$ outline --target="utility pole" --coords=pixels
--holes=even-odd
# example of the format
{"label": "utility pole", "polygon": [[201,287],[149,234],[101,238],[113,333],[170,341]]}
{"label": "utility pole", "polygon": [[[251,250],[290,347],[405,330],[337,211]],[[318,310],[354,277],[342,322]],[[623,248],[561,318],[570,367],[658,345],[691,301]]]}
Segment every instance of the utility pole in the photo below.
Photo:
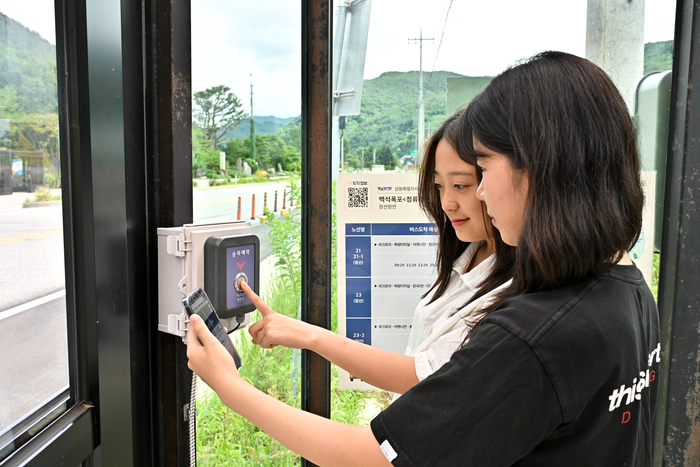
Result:
{"label": "utility pole", "polygon": [[253,106],[253,91],[252,76],[252,72],[250,75],[250,86],[251,90],[250,97],[250,135],[251,153],[251,157],[254,162],[256,161],[255,133],[254,117]]}
{"label": "utility pole", "polygon": [[421,164],[421,153],[420,151],[425,138],[424,121],[424,110],[423,87],[422,64],[422,41],[433,41],[435,38],[423,38],[422,33],[422,27],[420,33],[420,38],[409,39],[409,45],[411,41],[418,42],[420,46],[419,88],[419,103],[418,126],[418,143],[416,159],[417,167]]}

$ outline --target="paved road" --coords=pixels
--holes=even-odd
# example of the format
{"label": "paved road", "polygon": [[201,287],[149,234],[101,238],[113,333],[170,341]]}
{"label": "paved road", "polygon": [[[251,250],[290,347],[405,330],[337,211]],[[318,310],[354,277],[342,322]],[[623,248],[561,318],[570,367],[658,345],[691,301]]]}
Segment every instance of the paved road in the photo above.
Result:
{"label": "paved road", "polygon": [[62,210],[60,206],[40,207],[22,210],[21,203],[28,197],[25,193],[0,196],[0,271],[0,311],[24,303],[65,288],[65,280],[63,246]]}
{"label": "paved road", "polygon": [[[275,193],[277,197],[277,210],[282,209],[284,203],[289,208],[289,199],[285,201],[284,190],[289,191],[289,185],[286,181],[278,183],[216,187],[201,189],[195,189],[193,194],[194,218],[194,223],[213,222],[223,222],[237,220],[238,210],[238,198],[241,197],[241,220],[247,220],[262,215],[265,204],[272,211],[275,207]],[[255,209],[253,210],[252,194],[255,194]],[[267,193],[267,201],[264,200]]]}
{"label": "paved road", "polygon": [[0,361],[0,433],[28,413],[67,387],[69,383],[67,340],[67,327],[65,313],[65,296],[60,292],[43,303],[32,303],[28,309],[15,314],[0,313],[0,333],[3,345],[3,357]]}

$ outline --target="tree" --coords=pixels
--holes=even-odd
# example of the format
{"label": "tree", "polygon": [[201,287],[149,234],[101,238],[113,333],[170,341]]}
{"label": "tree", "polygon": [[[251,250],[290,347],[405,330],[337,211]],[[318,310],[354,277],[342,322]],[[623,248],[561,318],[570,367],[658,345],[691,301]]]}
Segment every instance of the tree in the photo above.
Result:
{"label": "tree", "polygon": [[291,121],[285,125],[278,129],[277,134],[284,142],[286,145],[294,147],[297,151],[301,152],[301,118],[302,117],[298,116]]}
{"label": "tree", "polygon": [[204,131],[195,124],[193,127],[193,176],[195,176],[197,169],[205,169],[209,173],[219,171],[219,151],[214,149],[211,141],[206,139],[204,135]]}
{"label": "tree", "polygon": [[376,163],[384,165],[386,170],[392,170],[398,165],[396,156],[393,153],[389,145],[383,145],[377,149],[376,158]]}
{"label": "tree", "polygon": [[224,137],[240,124],[248,116],[241,108],[241,102],[235,94],[230,92],[230,88],[224,85],[220,85],[201,91],[193,93],[194,102],[198,109],[193,116],[195,121],[203,131],[205,139],[211,141],[213,149],[217,149],[222,138]]}

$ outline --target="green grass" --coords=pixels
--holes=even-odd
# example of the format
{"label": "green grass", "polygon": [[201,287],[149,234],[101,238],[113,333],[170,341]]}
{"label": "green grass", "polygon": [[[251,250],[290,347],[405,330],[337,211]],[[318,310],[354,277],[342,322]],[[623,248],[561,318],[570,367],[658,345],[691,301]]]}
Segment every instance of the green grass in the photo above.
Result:
{"label": "green grass", "polygon": [[[242,417],[227,408],[213,391],[207,390],[197,400],[197,448],[198,466],[296,466],[300,464],[300,458]],[[298,370],[294,364],[294,350],[281,347],[265,349],[252,343],[249,333],[245,330],[235,333],[235,344],[244,362],[240,370],[242,377],[261,391],[294,407],[300,408]],[[332,365],[332,386],[331,419],[359,425],[370,423],[364,415],[366,406],[386,407],[390,401],[390,393],[374,391],[338,391],[337,367]],[[273,309],[288,316],[296,317],[298,307],[290,292],[289,282],[278,277],[263,285],[264,298]],[[260,320],[260,315],[257,311],[252,314],[252,321]],[[372,414],[376,411],[366,410]],[[205,386],[200,380],[199,385]]]}
{"label": "green grass", "polygon": [[[288,466],[300,464],[300,458],[246,420],[229,410],[212,391],[204,391],[197,401],[197,444],[198,466]],[[297,184],[291,183],[291,198],[295,199],[296,206],[289,215],[271,221],[270,246],[277,261],[274,275],[261,284],[264,299],[272,309],[287,316],[297,318],[301,274],[299,249],[301,225],[297,218],[300,192]],[[264,349],[253,344],[247,330],[234,333],[235,344],[244,362],[239,372],[244,379],[263,392],[296,408],[300,408],[300,352],[282,347]],[[367,424],[377,411],[389,405],[392,394],[382,391],[354,391],[338,389],[338,368],[332,364],[331,385],[331,419],[342,422],[359,425]],[[337,259],[335,254],[336,238],[332,238],[332,291],[337,290]],[[337,332],[337,298],[333,292],[331,308],[332,331]],[[252,313],[251,322],[261,319],[258,311]],[[335,212],[332,221],[335,225]]]}
{"label": "green grass", "polygon": [[[227,408],[213,391],[207,391],[203,397],[198,398],[197,441],[198,465],[207,466],[253,465],[258,466],[276,466],[299,465],[299,458],[252,424]],[[296,381],[291,377],[294,369],[292,356],[293,350],[282,347],[271,349],[265,349],[253,344],[247,329],[234,334],[236,347],[243,359],[243,365],[240,370],[241,376],[255,387],[273,397],[295,407],[300,407],[300,396],[296,389]],[[274,280],[264,286],[264,298],[273,309],[289,316],[296,316],[296,307],[284,292],[284,282]],[[256,310],[251,317],[253,322],[260,319],[260,314]]]}

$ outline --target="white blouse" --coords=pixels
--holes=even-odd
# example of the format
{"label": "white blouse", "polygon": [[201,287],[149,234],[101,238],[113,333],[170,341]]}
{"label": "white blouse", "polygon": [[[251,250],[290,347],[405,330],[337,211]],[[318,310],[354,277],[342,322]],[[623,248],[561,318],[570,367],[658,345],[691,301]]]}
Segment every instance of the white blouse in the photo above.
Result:
{"label": "white blouse", "polygon": [[476,242],[470,244],[462,255],[455,261],[450,279],[443,295],[432,303],[428,304],[435,290],[420,301],[415,312],[409,340],[405,354],[414,357],[417,378],[421,381],[436,371],[451,358],[452,354],[462,346],[467,328],[473,326],[481,317],[480,309],[491,301],[496,293],[509,285],[510,281],[495,289],[466,307],[464,307],[490,272],[495,262],[495,255],[491,255],[470,271],[463,273],[473,256],[483,242]]}
{"label": "white blouse", "polygon": [[419,302],[414,313],[411,329],[405,354],[410,356],[414,355],[417,348],[432,332],[433,326],[437,319],[446,314],[451,314],[451,311],[466,304],[477,289],[480,282],[486,278],[495,260],[495,255],[491,255],[470,271],[464,272],[476,251],[483,245],[484,241],[470,243],[467,248],[454,262],[453,269],[444,293],[432,303],[428,304],[435,292],[435,288]]}

